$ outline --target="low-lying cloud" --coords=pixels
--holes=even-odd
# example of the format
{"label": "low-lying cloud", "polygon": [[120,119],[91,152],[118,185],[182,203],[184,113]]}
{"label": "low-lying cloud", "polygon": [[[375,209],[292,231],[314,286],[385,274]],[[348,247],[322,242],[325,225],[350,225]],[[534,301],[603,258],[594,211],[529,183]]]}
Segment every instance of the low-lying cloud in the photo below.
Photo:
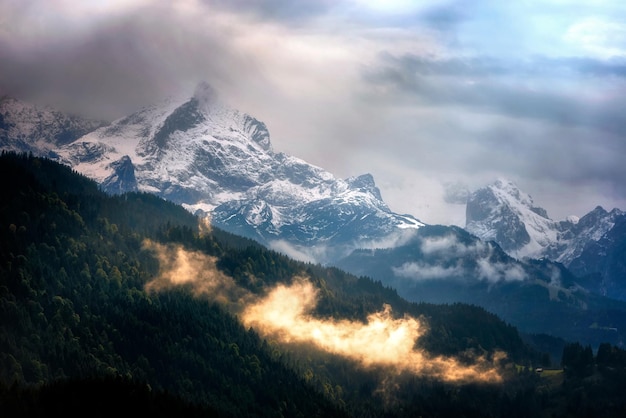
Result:
{"label": "low-lying cloud", "polygon": [[444,279],[463,279],[468,280],[472,279],[483,280],[493,283],[501,281],[521,281],[527,279],[528,275],[520,263],[513,262],[494,261],[494,248],[491,244],[481,241],[477,241],[467,244],[461,243],[455,235],[447,235],[439,237],[421,238],[420,249],[426,260],[404,262],[401,266],[392,267],[392,271],[397,277],[414,281],[420,281]]}
{"label": "low-lying cloud", "polygon": [[458,257],[468,254],[485,254],[489,252],[489,245],[481,241],[477,241],[471,244],[465,244],[460,242],[456,236],[451,234],[442,236],[421,238],[420,247],[423,254],[430,255],[446,254]]}
{"label": "low-lying cloud", "polygon": [[221,304],[233,312],[239,312],[252,297],[251,293],[236,284],[233,278],[218,270],[216,264],[217,258],[209,256],[198,251],[189,251],[178,245],[165,245],[146,239],[143,244],[145,249],[153,252],[159,261],[159,274],[145,285],[145,289],[150,292],[156,292],[170,289],[177,286],[188,286],[195,296],[206,298]]}
{"label": "low-lying cloud", "polygon": [[392,267],[394,274],[398,277],[407,278],[416,281],[432,280],[436,279],[457,278],[463,276],[464,271],[460,266],[446,267],[438,265],[429,265],[425,263],[411,262],[407,262],[398,267]]}
{"label": "low-lying cloud", "polygon": [[519,264],[511,263],[493,262],[488,259],[484,258],[477,261],[478,266],[477,271],[478,278],[493,282],[502,280],[507,281],[521,281],[527,278],[529,276]]}
{"label": "low-lying cloud", "polygon": [[360,249],[371,250],[393,248],[402,246],[414,239],[417,230],[412,228],[401,229],[399,228],[383,237],[376,239],[363,239],[341,245],[326,245],[318,243],[314,246],[300,245],[291,243],[286,240],[273,240],[267,244],[273,250],[286,255],[296,260],[309,263],[317,263],[324,264],[333,262],[347,256],[356,249]]}
{"label": "low-lying cloud", "polygon": [[263,336],[287,344],[304,344],[314,347],[324,353],[340,356],[353,361],[365,368],[381,368],[394,374],[407,373],[439,379],[450,382],[480,381],[485,382],[498,382],[502,379],[494,364],[482,357],[475,359],[472,364],[465,364],[452,357],[436,356],[417,348],[416,343],[426,332],[428,326],[424,321],[410,316],[395,317],[389,305],[384,305],[380,311],[370,314],[364,322],[353,320],[317,317],[314,312],[319,296],[318,291],[306,277],[296,277],[291,284],[279,284],[268,290],[265,295],[256,295],[237,285],[234,279],[216,269],[216,259],[196,251],[190,251],[179,246],[158,244],[147,240],[143,247],[154,252],[160,263],[159,275],[145,285],[147,291],[161,291],[177,286],[188,286],[197,297],[203,297],[221,304],[239,315],[244,325],[252,327]]}
{"label": "low-lying cloud", "polygon": [[483,359],[477,359],[473,365],[464,365],[454,358],[441,356],[433,356],[426,352],[415,348],[416,341],[425,333],[426,326],[419,320],[409,316],[394,319],[390,305],[385,305],[381,311],[370,314],[365,323],[359,321],[319,318],[312,316],[318,297],[318,291],[307,279],[299,278],[290,285],[281,284],[272,289],[265,297],[247,306],[242,315],[242,319],[246,325],[253,326],[263,334],[278,338],[282,341],[312,344],[323,351],[355,360],[365,367],[378,366],[386,366],[397,372],[405,371],[453,382],[466,380],[497,381],[501,379],[495,368]]}

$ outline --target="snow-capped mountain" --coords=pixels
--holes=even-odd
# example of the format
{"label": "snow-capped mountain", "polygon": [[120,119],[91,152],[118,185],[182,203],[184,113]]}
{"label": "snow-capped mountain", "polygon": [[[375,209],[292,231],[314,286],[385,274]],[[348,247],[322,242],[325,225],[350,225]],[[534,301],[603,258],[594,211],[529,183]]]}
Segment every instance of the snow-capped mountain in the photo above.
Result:
{"label": "snow-capped mountain", "polygon": [[577,225],[575,232],[578,232],[577,247],[570,246],[573,251],[565,254],[569,257],[566,259],[568,268],[575,274],[586,279],[585,287],[592,291],[621,300],[626,300],[626,213],[617,209],[608,212],[599,206],[583,217]]}
{"label": "snow-capped mountain", "polygon": [[68,115],[48,107],[39,107],[5,96],[0,98],[0,148],[7,151],[22,152],[32,151],[41,156],[54,156],[57,148],[71,142],[104,124],[102,121],[95,121]]}
{"label": "snow-capped mountain", "polygon": [[563,221],[555,221],[550,219],[545,209],[535,205],[531,196],[523,192],[510,180],[500,179],[492,184],[477,190],[469,196],[466,208],[466,225],[465,229],[484,240],[497,242],[507,253],[518,258],[540,258],[545,257],[567,265],[580,254],[589,241],[597,241],[614,226],[616,217],[625,214],[617,208],[607,213],[603,208],[598,207],[580,219],[571,217]]}
{"label": "snow-capped mountain", "polygon": [[560,241],[544,253],[546,257],[557,261],[569,266],[576,260],[581,257],[583,253],[588,247],[594,243],[598,243],[614,230],[617,223],[626,216],[626,212],[624,212],[619,209],[615,208],[608,212],[600,206],[597,207],[579,219],[558,222],[558,226],[560,231]]}
{"label": "snow-capped mountain", "polygon": [[558,231],[555,222],[550,219],[544,209],[535,206],[531,197],[517,188],[510,180],[500,179],[493,184],[475,191],[468,197],[466,209],[466,225],[465,229],[484,240],[497,242],[503,249],[511,255],[519,258],[528,257],[536,257],[541,254],[558,240]]}
{"label": "snow-capped mountain", "polygon": [[513,182],[506,180],[499,180],[472,193],[468,198],[466,210],[466,230],[484,240],[497,242],[509,255],[519,258],[546,258],[564,264],[574,273],[580,276],[596,276],[594,280],[587,283],[587,287],[603,294],[626,300],[626,263],[623,259],[626,237],[623,226],[626,222],[626,213],[618,209],[614,209],[609,212],[599,206],[579,219],[572,217],[563,221],[555,221],[549,218],[545,210],[536,206],[529,195],[519,190]]}
{"label": "snow-capped mountain", "polygon": [[[18,148],[10,146],[22,134],[19,130],[8,135],[5,149],[28,151],[57,159],[98,182],[109,193],[139,191],[154,193],[182,205],[192,212],[209,215],[214,225],[314,261],[324,261],[340,255],[339,249],[384,245],[402,236],[406,230],[415,230],[424,224],[412,216],[393,213],[384,202],[370,174],[348,179],[337,179],[330,173],[295,157],[273,151],[267,127],[255,118],[226,105],[208,84],[201,83],[191,97],[169,99],[94,130],[70,141],[56,142],[49,138],[28,142]],[[23,107],[15,101],[15,108]]]}

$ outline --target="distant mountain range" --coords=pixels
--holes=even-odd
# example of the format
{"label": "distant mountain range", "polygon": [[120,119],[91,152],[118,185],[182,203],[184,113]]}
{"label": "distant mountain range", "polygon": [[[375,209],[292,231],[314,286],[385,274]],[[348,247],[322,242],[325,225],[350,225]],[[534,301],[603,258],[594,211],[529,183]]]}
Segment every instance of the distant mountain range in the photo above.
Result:
{"label": "distant mountain range", "polygon": [[466,229],[450,226],[427,225],[411,215],[393,213],[385,204],[371,174],[342,180],[300,159],[273,151],[266,124],[225,104],[208,84],[202,83],[190,97],[171,98],[110,123],[75,118],[49,108],[41,108],[7,97],[0,99],[0,149],[30,153],[56,160],[91,178],[110,194],[138,191],[149,192],[179,204],[192,213],[209,216],[213,224],[229,232],[248,237],[297,259],[338,266],[352,273],[371,277],[394,287],[407,299],[434,302],[467,302],[484,306],[526,331],[548,333],[597,345],[601,340],[622,343],[626,320],[626,304],[613,299],[626,299],[626,214],[617,209],[608,212],[599,207],[581,218],[555,221],[509,180],[499,180],[468,195]]}
{"label": "distant mountain range", "polygon": [[617,344],[624,344],[626,320],[624,305],[626,298],[626,214],[617,208],[609,212],[599,207],[579,219],[573,218],[559,222],[551,220],[544,209],[535,205],[531,197],[509,180],[501,179],[468,195],[466,208],[467,228],[428,225],[415,232],[411,239],[396,247],[372,250],[357,250],[335,264],[354,274],[373,277],[397,289],[401,295],[412,301],[443,303],[466,302],[484,307],[528,333],[546,333],[595,345],[602,341],[611,341]]}
{"label": "distant mountain range", "polygon": [[626,213],[616,208],[608,212],[599,206],[581,218],[572,218],[562,221],[552,221],[544,209],[535,205],[531,197],[517,188],[515,184],[507,180],[499,180],[494,183],[475,191],[468,197],[466,211],[466,230],[485,241],[495,241],[510,255],[519,258],[549,259],[563,264],[584,281],[584,286],[590,290],[618,299],[626,300]]}

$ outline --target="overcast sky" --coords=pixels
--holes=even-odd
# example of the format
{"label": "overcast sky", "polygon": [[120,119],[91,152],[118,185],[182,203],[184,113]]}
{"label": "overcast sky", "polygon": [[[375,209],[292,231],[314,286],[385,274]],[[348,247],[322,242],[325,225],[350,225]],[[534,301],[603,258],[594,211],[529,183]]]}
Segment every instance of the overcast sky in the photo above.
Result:
{"label": "overcast sky", "polygon": [[52,104],[61,109],[113,120],[172,94],[190,92],[199,81],[208,81],[226,102],[268,124],[274,149],[297,156],[342,178],[372,172],[386,202],[395,212],[410,213],[425,222],[464,225],[464,206],[446,203],[454,190],[475,189],[502,177],[512,179],[557,221],[571,214],[581,216],[597,206],[626,209],[626,3],[622,0],[482,0],[177,0],[0,0],[0,91],[31,102]]}

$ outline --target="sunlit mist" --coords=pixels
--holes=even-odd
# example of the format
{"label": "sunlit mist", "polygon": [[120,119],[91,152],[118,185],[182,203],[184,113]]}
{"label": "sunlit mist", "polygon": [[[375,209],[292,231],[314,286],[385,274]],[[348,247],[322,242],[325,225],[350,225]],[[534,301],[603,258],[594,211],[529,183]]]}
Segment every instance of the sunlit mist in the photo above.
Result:
{"label": "sunlit mist", "polygon": [[248,291],[236,285],[233,279],[217,269],[216,265],[217,259],[196,251],[189,251],[178,245],[164,245],[146,239],[143,244],[144,248],[153,252],[157,256],[160,266],[158,276],[149,281],[145,287],[147,291],[160,291],[179,285],[188,285],[197,297],[204,297],[222,304],[232,311],[238,311],[251,296]]}
{"label": "sunlit mist", "polygon": [[382,306],[380,311],[370,314],[365,322],[328,318],[323,319],[312,315],[318,300],[318,291],[308,279],[300,277],[294,279],[291,285],[280,284],[272,288],[263,296],[256,295],[237,285],[233,279],[216,268],[217,259],[196,251],[189,251],[179,246],[161,244],[146,240],[143,247],[154,252],[160,263],[159,275],[146,284],[146,291],[159,291],[181,285],[188,286],[196,296],[220,303],[232,312],[239,314],[244,325],[252,327],[263,336],[285,344],[294,343],[311,345],[323,352],[340,356],[355,361],[363,367],[381,367],[396,374],[407,372],[453,382],[477,381],[488,382],[498,382],[502,379],[494,364],[481,357],[475,358],[472,364],[464,364],[455,358],[431,355],[425,351],[416,348],[416,342],[427,330],[426,323],[410,316],[395,317],[389,304]]}
{"label": "sunlit mist", "polygon": [[314,318],[311,313],[317,301],[317,291],[309,281],[300,278],[291,285],[279,285],[270,291],[267,296],[246,307],[242,315],[242,321],[266,335],[271,335],[285,342],[311,343],[325,351],[343,356],[359,362],[366,367],[380,365],[390,367],[399,372],[408,371],[418,374],[424,374],[449,381],[475,380],[496,382],[502,379],[494,367],[482,358],[476,359],[474,365],[464,365],[455,359],[431,355],[415,348],[415,342],[426,331],[422,322],[409,316],[394,319],[390,305],[385,305],[381,311],[369,315],[365,323],[356,321]]}
{"label": "sunlit mist", "polygon": [[211,224],[210,217],[206,216],[205,217],[201,217],[198,223],[198,225],[199,235],[202,237],[210,234],[212,230]]}

